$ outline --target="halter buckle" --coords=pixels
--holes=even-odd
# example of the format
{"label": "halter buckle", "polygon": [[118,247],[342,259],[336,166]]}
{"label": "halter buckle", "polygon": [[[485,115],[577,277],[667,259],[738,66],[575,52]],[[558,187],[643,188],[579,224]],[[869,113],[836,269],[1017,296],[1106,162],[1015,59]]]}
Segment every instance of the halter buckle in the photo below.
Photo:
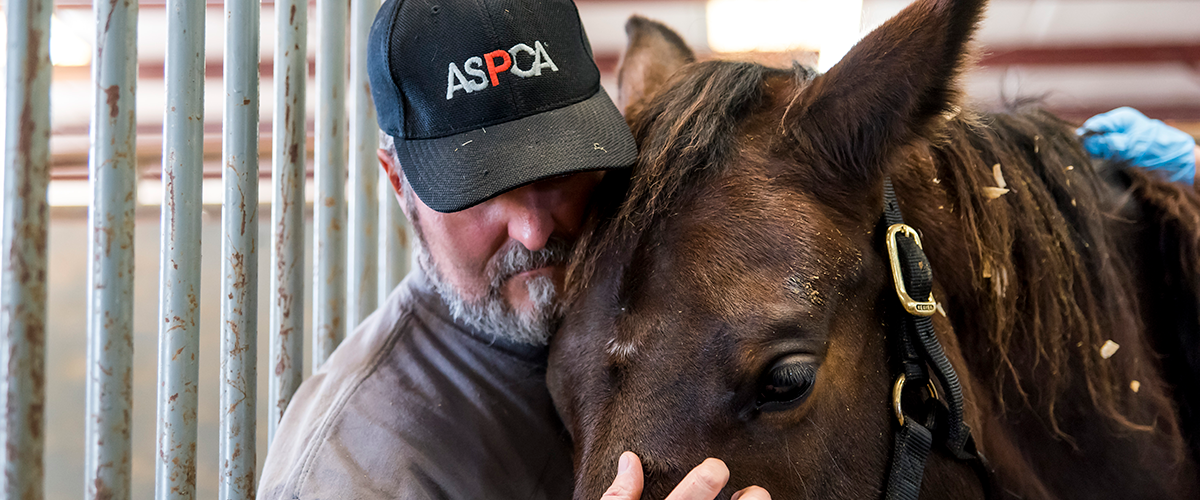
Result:
{"label": "halter buckle", "polygon": [[920,238],[916,230],[905,224],[894,224],[888,228],[886,239],[886,245],[889,256],[895,290],[904,309],[912,315],[925,317],[932,316],[936,310],[937,305],[931,292],[926,301],[917,301],[908,294],[904,283],[899,253],[896,240],[898,233],[902,233],[914,240],[918,248],[923,248]]}

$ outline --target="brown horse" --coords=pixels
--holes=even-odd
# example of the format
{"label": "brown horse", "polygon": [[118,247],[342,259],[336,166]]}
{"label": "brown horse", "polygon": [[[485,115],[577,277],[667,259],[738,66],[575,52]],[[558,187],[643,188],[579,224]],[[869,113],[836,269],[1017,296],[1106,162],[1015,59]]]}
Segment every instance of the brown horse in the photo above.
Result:
{"label": "brown horse", "polygon": [[629,21],[630,46],[621,66],[621,101],[642,151],[629,177],[609,176],[601,187],[590,236],[583,241],[569,274],[569,313],[553,342],[547,382],[575,443],[576,499],[597,499],[611,480],[621,451],[638,452],[646,471],[645,498],[661,498],[694,466],[710,455],[725,460],[732,474],[723,496],[754,483],[781,499],[881,498],[891,465],[897,420],[892,404],[897,359],[891,350],[897,301],[882,238],[885,178],[891,178],[906,223],[921,231],[939,306],[931,324],[962,384],[965,420],[990,464],[981,472],[939,448],[930,453],[921,485],[921,498],[1199,498],[1196,437],[1200,429],[1200,197],[1190,190],[1132,170],[1096,171],[1066,122],[1037,110],[989,114],[971,112],[960,100],[955,81],[969,59],[969,42],[985,4],[981,1],[920,0],[865,38],[827,74],[725,61],[698,62],[674,32],[642,18]]}

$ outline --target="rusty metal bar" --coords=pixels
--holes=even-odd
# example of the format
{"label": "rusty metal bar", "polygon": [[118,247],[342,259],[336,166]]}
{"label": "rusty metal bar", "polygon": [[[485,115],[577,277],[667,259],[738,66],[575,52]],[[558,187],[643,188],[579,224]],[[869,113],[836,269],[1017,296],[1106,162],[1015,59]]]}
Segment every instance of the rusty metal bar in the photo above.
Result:
{"label": "rusty metal bar", "polygon": [[305,92],[307,72],[306,48],[307,38],[307,0],[287,0],[276,3],[277,35],[274,60],[275,116],[273,121],[272,180],[274,187],[274,199],[272,205],[272,226],[270,334],[270,357],[268,441],[272,440],[278,423],[292,396],[302,380],[303,354],[303,302],[304,254],[303,243],[305,202],[304,191],[306,160],[305,137]]}
{"label": "rusty metal bar", "polygon": [[134,233],[136,201],[136,41],[138,4],[131,0],[114,2],[98,1],[93,6],[97,29],[92,68],[94,95],[91,132],[90,175],[93,195],[89,212],[90,229],[88,271],[88,351],[85,439],[85,499],[130,500],[132,467],[131,440],[132,389]]}
{"label": "rusty metal bar", "polygon": [[51,4],[49,0],[8,0],[7,5],[7,53],[3,225],[0,229],[3,251],[3,270],[0,279],[0,389],[4,402],[4,413],[0,423],[5,449],[1,456],[4,471],[0,479],[0,498],[40,500],[43,496],[44,413],[45,387],[46,260],[48,212],[47,199],[49,152],[49,99],[50,67],[48,45]]}
{"label": "rusty metal bar", "polygon": [[351,331],[377,307],[379,210],[377,187],[379,166],[376,155],[378,140],[378,127],[368,84],[367,67],[367,36],[379,4],[379,0],[352,0],[350,30],[351,36],[350,89],[354,111],[350,126],[349,194],[351,202],[349,228],[350,240],[348,272],[347,331]]}
{"label": "rusty metal bar", "polygon": [[226,19],[224,65],[225,113],[223,119],[223,161],[222,176],[224,191],[222,221],[224,236],[222,241],[221,340],[220,430],[219,445],[219,499],[224,500],[253,500],[256,488],[256,408],[257,380],[258,208],[259,40],[260,0],[226,0],[225,6]]}
{"label": "rusty metal bar", "polygon": [[159,328],[157,444],[155,489],[157,499],[193,499],[195,494],[198,386],[201,214],[202,200],[204,40],[205,4],[202,0],[169,0],[167,47],[164,78],[166,85],[162,182],[164,188],[161,221],[160,299]]}
{"label": "rusty metal bar", "polygon": [[315,179],[318,203],[314,203],[314,259],[317,263],[313,283],[313,339],[312,368],[315,372],[344,337],[346,303],[345,252],[346,205],[345,198],[346,168],[346,117],[345,100],[346,78],[346,26],[349,7],[345,0],[317,0],[321,30],[316,66],[319,101],[316,117]]}
{"label": "rusty metal bar", "polygon": [[408,245],[407,221],[401,210],[394,190],[390,182],[378,182],[379,202],[379,225],[380,229],[379,248],[379,271],[378,298],[381,305],[395,287],[403,278],[408,271],[410,256]]}

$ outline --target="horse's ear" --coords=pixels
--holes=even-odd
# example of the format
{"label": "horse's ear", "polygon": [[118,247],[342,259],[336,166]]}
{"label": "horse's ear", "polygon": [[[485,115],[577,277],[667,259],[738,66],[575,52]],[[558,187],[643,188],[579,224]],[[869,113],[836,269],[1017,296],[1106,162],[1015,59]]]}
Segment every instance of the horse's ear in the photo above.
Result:
{"label": "horse's ear", "polygon": [[667,79],[679,68],[695,60],[695,55],[678,34],[661,23],[640,16],[634,15],[626,22],[628,45],[623,55],[618,74],[618,107],[628,116],[658,90]]}
{"label": "horse's ear", "polygon": [[931,135],[944,120],[939,117],[953,112],[958,96],[956,81],[961,69],[967,64],[969,41],[985,8],[986,0],[918,0],[862,39],[827,73],[818,77],[798,96],[784,119],[799,143],[798,153],[836,169],[835,177],[852,182],[870,183],[879,179],[892,157],[906,144],[918,137]]}

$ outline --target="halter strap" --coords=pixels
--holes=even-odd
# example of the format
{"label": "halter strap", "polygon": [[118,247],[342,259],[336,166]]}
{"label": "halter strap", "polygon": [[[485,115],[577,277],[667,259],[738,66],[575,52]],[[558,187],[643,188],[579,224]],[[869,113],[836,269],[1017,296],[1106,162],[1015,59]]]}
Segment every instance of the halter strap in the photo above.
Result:
{"label": "halter strap", "polygon": [[[891,468],[889,472],[885,500],[914,500],[918,498],[926,460],[933,446],[941,447],[956,459],[969,462],[978,474],[988,498],[995,497],[991,489],[990,470],[982,454],[977,450],[969,426],[964,422],[962,389],[958,377],[933,329],[931,318],[937,307],[932,294],[933,281],[930,263],[924,253],[918,232],[904,223],[890,178],[884,177],[885,210],[883,215],[885,242],[891,266],[893,281],[901,307],[888,318],[895,334],[892,343],[900,370],[893,391],[893,405],[899,425],[896,431]],[[904,402],[914,400],[906,395],[906,388],[928,388],[929,397],[923,399],[925,411],[923,424],[905,410]],[[929,378],[930,370],[938,382],[936,386]]]}

